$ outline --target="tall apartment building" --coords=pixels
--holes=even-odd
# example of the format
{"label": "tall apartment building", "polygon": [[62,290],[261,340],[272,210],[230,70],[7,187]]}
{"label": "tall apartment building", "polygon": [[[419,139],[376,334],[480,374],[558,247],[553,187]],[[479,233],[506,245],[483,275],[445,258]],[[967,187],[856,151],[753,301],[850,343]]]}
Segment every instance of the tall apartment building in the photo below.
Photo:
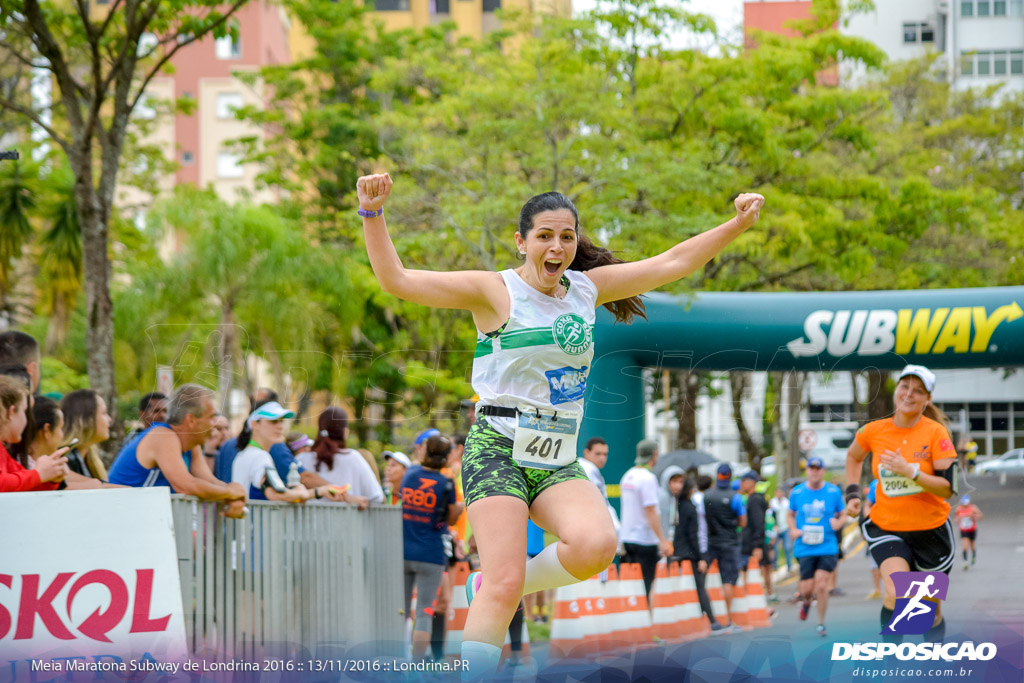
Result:
{"label": "tall apartment building", "polygon": [[384,20],[385,25],[389,30],[408,29],[420,29],[450,20],[456,23],[458,33],[475,39],[502,27],[495,13],[497,9],[516,10],[567,17],[571,15],[571,0],[463,0],[375,0],[374,5],[376,16]]}
{"label": "tall apartment building", "polygon": [[[244,84],[234,73],[258,70],[266,66],[286,63],[310,54],[313,45],[301,24],[292,21],[279,4],[268,0],[252,0],[235,15],[239,29],[239,39],[207,37],[181,49],[174,58],[175,74],[153,79],[147,95],[159,101],[188,96],[196,101],[195,111],[188,115],[180,114],[158,125],[146,142],[159,144],[179,165],[177,172],[163,183],[161,189],[165,190],[178,183],[190,183],[200,187],[212,186],[225,200],[236,200],[242,191],[258,202],[273,202],[276,198],[274,191],[256,189],[257,168],[240,164],[240,155],[229,147],[229,141],[244,137],[262,138],[263,130],[235,119],[232,112],[242,106],[264,107],[265,99],[261,87]],[[501,27],[494,12],[501,7],[569,16],[571,12],[570,0],[386,0],[376,0],[373,19],[382,19],[388,29],[421,29],[450,19],[456,22],[458,34],[478,38]],[[121,191],[122,203],[144,205],[146,198],[129,188]],[[143,107],[135,114],[141,118],[153,117],[152,109]],[[108,5],[93,5],[93,12],[105,12]]]}
{"label": "tall apartment building", "polygon": [[[903,60],[921,56],[931,49],[942,53],[945,74],[956,88],[983,87],[1002,81],[1007,92],[1024,90],[1024,0],[876,0],[873,11],[852,16],[838,28],[842,33],[870,40],[879,47],[893,60]],[[758,0],[744,2],[744,27],[779,33],[786,20],[808,17],[812,4],[809,0],[799,1]],[[843,82],[856,81],[861,74],[856,68],[844,67],[840,74]]]}

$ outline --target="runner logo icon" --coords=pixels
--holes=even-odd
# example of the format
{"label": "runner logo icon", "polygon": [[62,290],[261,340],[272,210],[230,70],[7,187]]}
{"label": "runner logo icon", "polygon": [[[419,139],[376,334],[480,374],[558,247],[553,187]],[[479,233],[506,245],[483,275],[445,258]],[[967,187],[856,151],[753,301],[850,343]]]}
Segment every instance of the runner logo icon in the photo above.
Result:
{"label": "runner logo icon", "polygon": [[897,597],[895,608],[891,620],[882,633],[889,633],[909,635],[918,635],[926,633],[932,626],[940,601],[946,599],[949,585],[949,576],[940,572],[894,572],[892,575]]}
{"label": "runner logo icon", "polygon": [[581,316],[569,313],[561,315],[554,321],[552,329],[554,338],[559,347],[566,353],[572,355],[580,355],[590,348],[592,341],[592,329]]}

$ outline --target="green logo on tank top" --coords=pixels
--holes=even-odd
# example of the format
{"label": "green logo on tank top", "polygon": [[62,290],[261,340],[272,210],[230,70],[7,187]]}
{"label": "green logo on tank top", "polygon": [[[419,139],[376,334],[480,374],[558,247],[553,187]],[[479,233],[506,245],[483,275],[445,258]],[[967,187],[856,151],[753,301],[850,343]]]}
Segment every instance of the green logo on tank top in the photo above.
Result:
{"label": "green logo on tank top", "polygon": [[562,350],[571,355],[579,355],[588,350],[592,342],[592,330],[580,315],[572,314],[563,314],[554,321],[552,330],[555,341]]}

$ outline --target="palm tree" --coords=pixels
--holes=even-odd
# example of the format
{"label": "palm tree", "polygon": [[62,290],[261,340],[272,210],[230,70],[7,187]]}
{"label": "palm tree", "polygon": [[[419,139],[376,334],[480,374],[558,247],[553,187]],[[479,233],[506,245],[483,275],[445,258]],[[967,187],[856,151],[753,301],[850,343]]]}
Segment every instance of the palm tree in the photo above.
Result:
{"label": "palm tree", "polygon": [[[271,363],[279,390],[285,373],[295,369],[290,358],[286,368],[281,359],[281,350],[311,349],[316,314],[313,297],[304,274],[313,254],[297,229],[272,209],[243,203],[230,206],[211,192],[179,186],[173,196],[155,206],[153,214],[159,224],[179,237],[179,251],[172,256],[163,284],[164,297],[171,297],[174,310],[192,324],[212,319],[216,310],[216,330],[205,339],[216,368],[221,411],[227,411],[230,390],[239,385],[252,389],[245,359],[251,353],[259,353]],[[310,365],[316,354],[295,361],[302,366]]]}
{"label": "palm tree", "polygon": [[82,260],[83,256],[82,233],[74,192],[74,179],[67,167],[61,167],[49,177],[54,185],[55,194],[49,211],[50,225],[40,240],[42,251],[40,261],[40,287],[43,298],[43,314],[51,317],[44,350],[49,355],[66,341],[72,311],[82,287]]}
{"label": "palm tree", "polygon": [[23,248],[32,236],[32,227],[29,218],[36,206],[35,198],[38,186],[38,167],[34,164],[15,161],[13,163],[0,165],[0,315],[11,322],[13,315],[9,299],[12,288],[13,270],[22,253]]}

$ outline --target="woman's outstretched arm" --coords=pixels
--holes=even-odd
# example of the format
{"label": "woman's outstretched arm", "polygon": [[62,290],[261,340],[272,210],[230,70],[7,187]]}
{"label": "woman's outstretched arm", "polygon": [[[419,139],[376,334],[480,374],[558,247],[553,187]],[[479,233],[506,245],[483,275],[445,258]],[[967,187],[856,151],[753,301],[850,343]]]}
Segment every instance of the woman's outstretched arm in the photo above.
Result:
{"label": "woman's outstretched arm", "polygon": [[748,193],[739,195],[735,201],[737,215],[725,223],[678,244],[657,256],[638,261],[601,266],[586,272],[598,289],[598,305],[639,295],[690,275],[713,258],[737,237],[756,223],[765,200],[761,194]]}
{"label": "woman's outstretched arm", "polygon": [[[446,272],[410,269],[404,266],[390,237],[383,214],[375,217],[363,217],[365,243],[372,269],[383,290],[404,300],[436,308],[449,308],[470,310],[475,313],[493,312],[494,303],[506,296],[500,274],[487,271],[454,271]],[[363,211],[380,211],[391,192],[393,179],[387,173],[360,177],[357,182],[357,191],[360,207]]]}

